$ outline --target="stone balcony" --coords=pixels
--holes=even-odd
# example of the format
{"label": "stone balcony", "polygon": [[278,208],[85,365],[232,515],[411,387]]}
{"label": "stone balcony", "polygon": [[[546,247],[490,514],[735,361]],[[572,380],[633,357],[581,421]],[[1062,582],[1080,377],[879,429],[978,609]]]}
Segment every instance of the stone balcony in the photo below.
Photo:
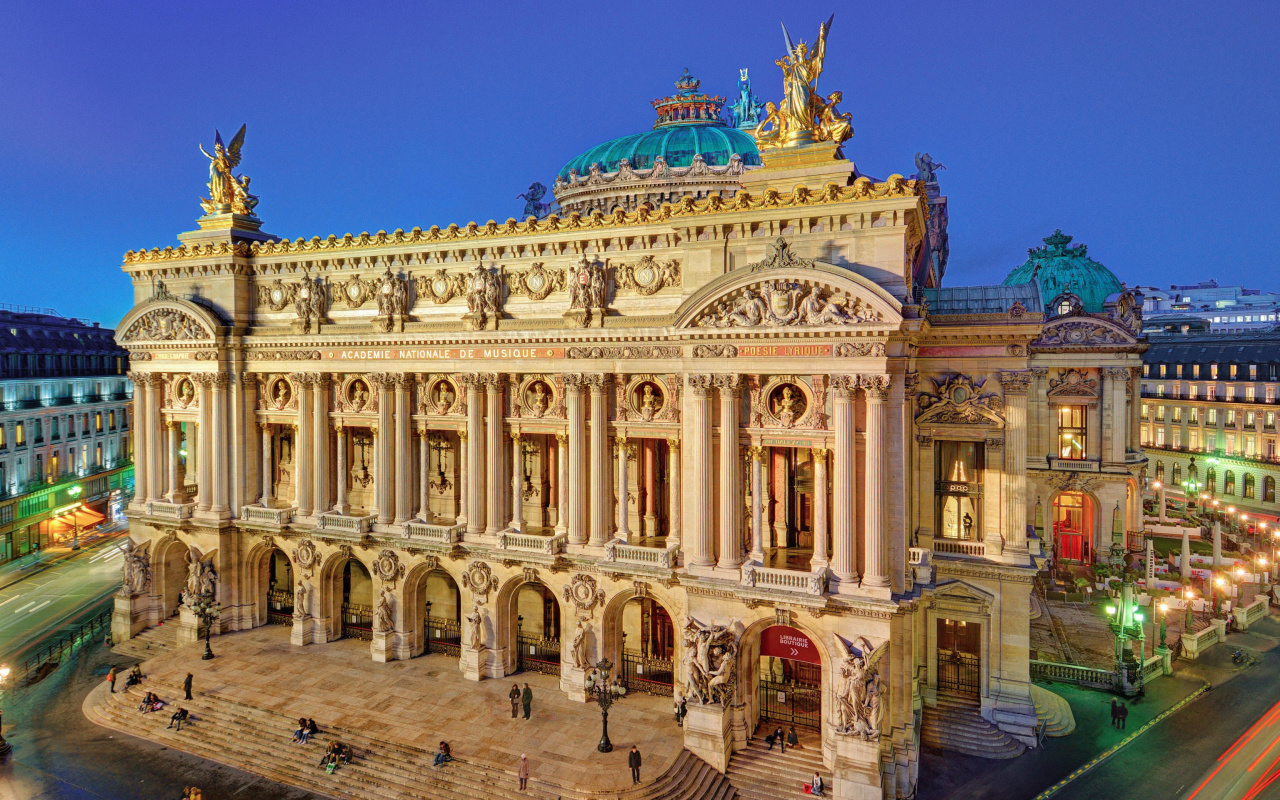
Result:
{"label": "stone balcony", "polygon": [[603,572],[617,574],[639,574],[661,576],[668,574],[679,565],[679,545],[671,545],[662,547],[630,544],[619,540],[612,540],[605,543],[600,567]]}
{"label": "stone balcony", "polygon": [[507,530],[498,534],[496,538],[496,545],[499,550],[542,555],[554,557],[564,552],[565,545],[567,541],[567,533],[549,536]]}
{"label": "stone balcony", "polygon": [[806,571],[764,567],[748,562],[741,567],[741,577],[737,594],[747,599],[770,599],[789,598],[789,602],[800,605],[821,606],[826,604],[827,582],[828,575],[826,567],[810,572]]}
{"label": "stone balcony", "polygon": [[[985,559],[987,554],[985,542],[979,541],[960,540],[936,538],[933,541],[933,552],[938,556],[958,558],[968,558]],[[912,548],[913,551],[919,548]]]}
{"label": "stone balcony", "polygon": [[280,528],[291,523],[296,507],[280,508],[273,508],[256,505],[242,507],[240,518],[248,523],[256,525],[267,525]]}
{"label": "stone balcony", "polygon": [[404,537],[411,540],[450,548],[459,541],[466,528],[466,523],[448,524],[435,524],[418,521],[411,521],[403,524]]}
{"label": "stone balcony", "polygon": [[196,503],[175,503],[154,500],[147,503],[147,514],[157,518],[176,521],[190,519]]}
{"label": "stone balcony", "polygon": [[376,515],[360,516],[353,516],[336,513],[323,513],[317,516],[315,528],[318,533],[334,534],[340,536],[362,537],[370,531],[373,523],[376,519]]}

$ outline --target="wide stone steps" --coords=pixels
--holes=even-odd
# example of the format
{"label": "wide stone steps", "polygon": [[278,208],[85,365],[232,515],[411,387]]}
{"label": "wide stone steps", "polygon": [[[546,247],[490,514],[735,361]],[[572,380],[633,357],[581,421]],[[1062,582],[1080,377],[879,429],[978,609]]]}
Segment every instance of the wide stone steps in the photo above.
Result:
{"label": "wide stone steps", "polygon": [[775,800],[806,797],[802,786],[810,782],[815,771],[821,774],[828,788],[826,794],[829,798],[832,775],[823,765],[819,742],[817,736],[807,736],[801,748],[789,748],[783,754],[776,745],[771,751],[760,735],[751,739],[746,748],[733,754],[728,766],[727,776],[742,800]]}
{"label": "wide stone steps", "polygon": [[982,717],[977,700],[939,695],[936,708],[925,707],[922,716],[921,740],[924,745],[932,748],[956,751],[963,754],[992,759],[1009,759],[1018,757],[1026,751],[1026,746],[1002,731]]}
{"label": "wide stone steps", "polygon": [[140,662],[156,657],[177,647],[176,641],[178,630],[177,618],[173,617],[168,623],[146,629],[137,636],[114,645],[112,649],[112,653],[134,659]]}
{"label": "wide stone steps", "polygon": [[[587,798],[600,796],[548,783],[534,776],[529,791],[520,792],[513,768],[509,771],[469,761],[460,755],[442,769],[430,766],[435,752],[372,739],[361,734],[329,726],[307,746],[289,741],[297,721],[289,717],[209,695],[179,703],[190,711],[195,721],[179,733],[165,727],[178,703],[172,703],[162,712],[141,715],[136,708],[150,681],[128,693],[111,694],[102,685],[85,702],[85,714],[99,724],[144,737],[275,780],[335,798],[369,800],[406,800],[425,797],[453,800],[485,798]],[[625,800],[731,800],[733,793],[728,781],[686,750],[682,752],[670,770],[651,783],[624,792],[602,795]],[[317,765],[326,744],[336,738],[355,749],[354,763],[341,765],[331,776]],[[553,769],[545,759],[535,769]]]}
{"label": "wide stone steps", "polygon": [[1047,737],[1063,737],[1073,732],[1076,726],[1073,712],[1068,702],[1060,696],[1043,687],[1032,684],[1031,695],[1035,708],[1038,722]]}

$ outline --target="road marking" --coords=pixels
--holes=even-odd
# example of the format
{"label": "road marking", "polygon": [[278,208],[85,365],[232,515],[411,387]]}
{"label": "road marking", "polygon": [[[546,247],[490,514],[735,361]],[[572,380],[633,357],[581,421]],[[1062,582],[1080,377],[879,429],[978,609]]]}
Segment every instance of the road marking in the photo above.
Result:
{"label": "road marking", "polygon": [[48,605],[52,602],[52,598],[38,605],[31,609],[28,613],[33,613]]}
{"label": "road marking", "polygon": [[36,601],[33,600],[21,608],[20,608],[14,613],[20,613],[35,604]]}
{"label": "road marking", "polygon": [[19,598],[22,595],[16,595],[0,603],[0,607]]}

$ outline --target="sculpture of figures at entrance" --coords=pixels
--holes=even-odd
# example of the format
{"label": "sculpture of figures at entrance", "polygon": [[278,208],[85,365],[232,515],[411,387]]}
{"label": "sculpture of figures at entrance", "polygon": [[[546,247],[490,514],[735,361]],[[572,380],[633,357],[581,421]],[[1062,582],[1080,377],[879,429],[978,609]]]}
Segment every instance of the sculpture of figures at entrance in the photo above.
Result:
{"label": "sculpture of figures at entrance", "polygon": [[202,199],[201,204],[206,213],[215,213],[228,211],[235,200],[239,185],[233,176],[232,171],[241,161],[240,153],[243,143],[247,126],[243,125],[231,141],[229,146],[223,144],[219,131],[215,129],[214,154],[210,155],[204,148],[202,144],[198,145],[201,151],[209,160],[209,199]]}
{"label": "sculpture of figures at entrance", "polygon": [[308,611],[309,588],[300,580],[295,590],[294,616],[297,618],[306,618]]}
{"label": "sculpture of figures at entrance", "polygon": [[203,565],[200,575],[199,582],[200,594],[210,598],[213,594],[218,575],[216,570],[211,562],[201,562]]}
{"label": "sculpture of figures at entrance", "polygon": [[539,381],[534,383],[531,395],[528,401],[530,410],[535,417],[542,417],[545,413],[549,404],[548,394],[543,383]]}
{"label": "sculpture of figures at entrance", "polygon": [[290,388],[287,381],[281,379],[275,383],[273,400],[275,409],[283,410],[289,401],[290,393]]}
{"label": "sculpture of figures at entrance", "polygon": [[394,620],[391,602],[391,593],[388,589],[383,589],[379,602],[376,608],[373,622],[374,624],[373,628],[375,632],[390,632],[394,630]]}
{"label": "sculpture of figures at entrance", "polygon": [[703,705],[717,703],[727,707],[734,697],[737,659],[740,633],[740,622],[732,628],[720,625],[705,625],[690,617],[684,633],[685,659],[689,696]]}
{"label": "sculpture of figures at entrance", "polygon": [[407,311],[408,304],[407,285],[406,281],[393,274],[388,266],[382,277],[377,291],[378,315],[384,316],[404,315]]}
{"label": "sculpture of figures at entrance", "polygon": [[323,282],[318,278],[304,277],[295,296],[294,302],[298,328],[300,333],[310,333],[313,321],[316,326],[316,332],[319,333],[319,324],[325,309],[325,292]]}
{"label": "sculpture of figures at entrance", "polygon": [[442,414],[447,413],[452,406],[455,398],[455,394],[450,384],[446,381],[442,380],[437,385],[435,402],[435,406],[437,413]]}
{"label": "sculpture of figures at entrance", "polygon": [[483,613],[481,608],[478,604],[473,607],[473,612],[466,617],[468,625],[468,647],[478,651],[484,649]]}
{"label": "sculpture of figures at entrance", "polygon": [[496,271],[488,269],[478,264],[472,271],[465,284],[468,314],[474,318],[475,324],[482,328],[491,317],[497,319],[502,299],[501,279]]}
{"label": "sculpture of figures at entrance", "polygon": [[800,303],[800,318],[803,324],[810,325],[824,325],[847,324],[854,321],[853,317],[838,305],[834,300],[822,298],[822,290],[815,284]]}
{"label": "sculpture of figures at entrance", "polygon": [[144,549],[127,538],[122,548],[124,552],[122,592],[131,596],[135,596],[145,593],[150,581],[150,571],[149,560]]}
{"label": "sculpture of figures at entrance", "polygon": [[832,722],[837,733],[849,735],[859,735],[867,739],[879,738],[881,718],[883,713],[882,703],[883,685],[873,664],[879,654],[865,637],[856,638],[857,649],[849,647],[839,636],[834,636],[838,650],[847,653],[839,668],[839,678],[835,692]]}
{"label": "sculpture of figures at entrance", "polygon": [[937,182],[936,171],[946,169],[945,165],[934,162],[929,153],[917,153],[915,157],[915,163],[919,172],[913,177],[926,183],[933,183]]}
{"label": "sculpture of figures at entrance", "polygon": [[586,630],[582,621],[579,621],[576,627],[574,636],[572,642],[572,654],[575,668],[585,670],[591,666],[590,661]]}
{"label": "sculpture of figures at entrance", "polygon": [[190,380],[184,380],[179,389],[179,398],[182,406],[189,406],[194,397],[194,391],[193,386]]}

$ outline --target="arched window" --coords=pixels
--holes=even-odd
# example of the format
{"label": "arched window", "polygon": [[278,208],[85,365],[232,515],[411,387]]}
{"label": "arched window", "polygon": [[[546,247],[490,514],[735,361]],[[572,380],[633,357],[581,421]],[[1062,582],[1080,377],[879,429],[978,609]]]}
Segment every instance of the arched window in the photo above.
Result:
{"label": "arched window", "polygon": [[1234,471],[1228,470],[1224,474],[1224,482],[1223,493],[1229,495],[1234,495],[1236,492],[1236,483]]}
{"label": "arched window", "polygon": [[1246,499],[1255,499],[1255,477],[1251,474],[1246,473],[1243,477],[1243,492],[1242,497]]}
{"label": "arched window", "polygon": [[1216,492],[1216,472],[1213,467],[1209,467],[1206,471],[1205,484],[1206,488],[1208,488],[1210,492]]}
{"label": "arched window", "polygon": [[1182,482],[1182,468],[1180,464],[1175,464],[1172,473],[1172,483],[1176,486],[1180,486]]}
{"label": "arched window", "polygon": [[1274,503],[1275,501],[1275,478],[1267,475],[1264,479],[1263,502]]}
{"label": "arched window", "polygon": [[1157,462],[1155,476],[1155,480],[1163,482],[1165,474],[1165,468],[1163,462]]}

